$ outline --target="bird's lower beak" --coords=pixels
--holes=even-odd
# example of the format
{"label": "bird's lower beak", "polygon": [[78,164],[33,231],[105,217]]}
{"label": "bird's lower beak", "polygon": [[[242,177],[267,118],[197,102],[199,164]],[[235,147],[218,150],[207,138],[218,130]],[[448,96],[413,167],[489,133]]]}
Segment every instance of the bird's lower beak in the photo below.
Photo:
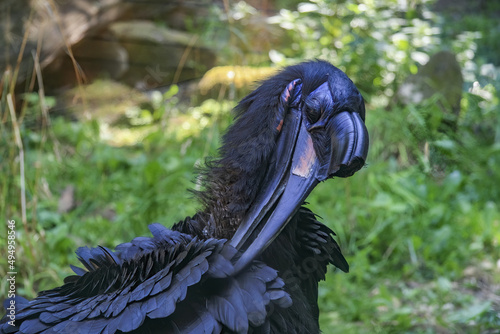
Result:
{"label": "bird's lower beak", "polygon": [[292,113],[288,115],[278,142],[276,159],[269,169],[260,192],[251,208],[242,221],[230,242],[233,246],[241,251],[241,256],[235,262],[235,271],[241,270],[260,254],[277,237],[297,211],[310,193],[318,183],[334,176],[346,177],[352,175],[364,165],[368,149],[368,134],[365,126],[358,113],[342,112],[334,117],[329,123],[329,128],[325,129],[331,136],[331,148],[324,157],[318,157],[316,151],[311,134],[299,115]]}

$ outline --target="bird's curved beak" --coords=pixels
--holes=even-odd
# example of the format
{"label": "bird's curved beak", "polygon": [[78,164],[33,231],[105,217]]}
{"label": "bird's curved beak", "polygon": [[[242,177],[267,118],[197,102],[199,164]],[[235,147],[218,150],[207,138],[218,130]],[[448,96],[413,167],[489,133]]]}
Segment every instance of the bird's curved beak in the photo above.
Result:
{"label": "bird's curved beak", "polygon": [[[231,245],[241,251],[241,256],[235,261],[235,270],[240,271],[261,253],[277,237],[297,211],[310,193],[318,183],[334,176],[343,177],[351,176],[364,165],[368,150],[368,133],[361,116],[356,112],[342,112],[335,115],[320,129],[309,127],[300,107],[290,107],[285,117],[277,144],[275,157],[268,170],[259,194],[244,218],[230,241]],[[318,149],[318,140],[313,140],[315,131],[323,131],[323,142],[327,141],[325,149]]]}

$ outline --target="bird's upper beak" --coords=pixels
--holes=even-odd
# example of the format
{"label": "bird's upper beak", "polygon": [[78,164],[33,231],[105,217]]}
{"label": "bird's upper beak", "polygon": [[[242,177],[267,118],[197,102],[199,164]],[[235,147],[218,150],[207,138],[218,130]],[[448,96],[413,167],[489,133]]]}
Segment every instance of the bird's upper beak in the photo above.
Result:
{"label": "bird's upper beak", "polygon": [[[305,114],[303,103],[300,103],[300,80],[294,80],[285,90],[281,97],[284,102],[282,114],[284,120],[279,122],[280,131],[274,156],[258,196],[243,219],[230,242],[232,246],[242,251],[235,264],[236,271],[241,270],[265,249],[280,233],[318,183],[334,176],[343,177],[351,176],[365,164],[368,150],[368,133],[360,114],[355,111],[344,111],[322,119],[314,124],[310,124]],[[328,88],[327,82],[315,90],[320,92]]]}

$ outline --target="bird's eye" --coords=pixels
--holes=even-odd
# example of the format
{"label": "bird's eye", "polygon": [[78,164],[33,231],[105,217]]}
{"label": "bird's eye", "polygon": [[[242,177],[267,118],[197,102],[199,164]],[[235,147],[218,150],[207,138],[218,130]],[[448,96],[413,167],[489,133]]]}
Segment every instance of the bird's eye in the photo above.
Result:
{"label": "bird's eye", "polygon": [[322,113],[320,109],[321,108],[316,108],[306,107],[306,114],[309,122],[312,124],[316,123],[321,117]]}

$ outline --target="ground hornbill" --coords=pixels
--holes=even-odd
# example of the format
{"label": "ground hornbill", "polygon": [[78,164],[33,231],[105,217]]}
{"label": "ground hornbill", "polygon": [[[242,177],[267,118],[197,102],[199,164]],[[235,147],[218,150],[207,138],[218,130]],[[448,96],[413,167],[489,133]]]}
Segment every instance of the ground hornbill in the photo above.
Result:
{"label": "ground hornbill", "polygon": [[365,113],[364,100],[350,79],[340,70],[324,61],[310,61],[286,68],[263,83],[237,105],[235,121],[225,134],[218,158],[209,161],[201,176],[204,188],[197,195],[203,209],[168,229],[159,224],[149,226],[153,237],[139,237],[120,245],[113,251],[103,247],[78,249],[77,254],[85,269],[72,267],[77,275],[66,277],[64,285],[41,293],[32,301],[16,299],[15,322],[9,312],[0,325],[2,333],[261,333],[318,333],[318,282],[324,278],[329,262],[347,273],[348,266],[329,228],[319,222],[311,211],[303,206],[306,197],[318,183],[329,178],[351,176],[365,164],[368,148],[368,134],[364,123]]}

